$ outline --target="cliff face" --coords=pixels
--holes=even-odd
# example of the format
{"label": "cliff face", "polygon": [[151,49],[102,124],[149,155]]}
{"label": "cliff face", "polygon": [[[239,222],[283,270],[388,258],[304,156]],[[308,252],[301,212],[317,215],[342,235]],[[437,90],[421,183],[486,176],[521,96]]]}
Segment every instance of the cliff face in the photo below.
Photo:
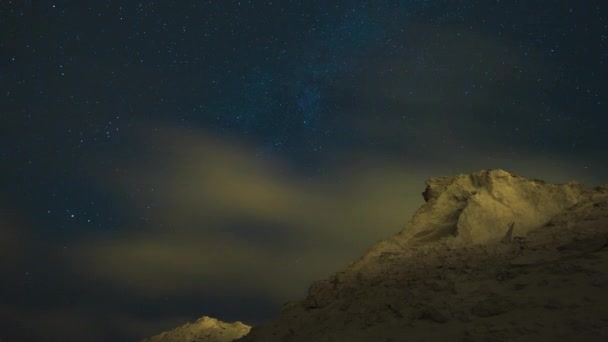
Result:
{"label": "cliff face", "polygon": [[608,340],[608,250],[608,185],[587,190],[577,183],[555,185],[528,179],[500,170],[489,170],[467,175],[429,179],[424,195],[426,202],[400,233],[372,247],[366,255],[329,279],[316,282],[310,287],[308,296],[302,301],[284,305],[280,318],[258,327],[239,341],[493,341],[559,341],[579,339],[587,341]]}
{"label": "cliff face", "polygon": [[227,323],[205,316],[195,322],[186,324],[168,332],[164,332],[160,334],[150,338],[142,340],[142,342],[229,342],[237,339],[245,335],[250,331],[251,327],[239,322]]}
{"label": "cliff face", "polygon": [[[430,179],[422,196],[427,200],[401,232],[373,246],[364,256],[330,278],[313,283],[306,298],[301,301],[285,304],[278,318],[254,329],[237,341],[467,341],[608,341],[608,185],[587,189],[576,183],[556,185],[528,179],[500,170],[485,170],[474,174]],[[179,339],[159,339],[151,341],[183,341]]]}

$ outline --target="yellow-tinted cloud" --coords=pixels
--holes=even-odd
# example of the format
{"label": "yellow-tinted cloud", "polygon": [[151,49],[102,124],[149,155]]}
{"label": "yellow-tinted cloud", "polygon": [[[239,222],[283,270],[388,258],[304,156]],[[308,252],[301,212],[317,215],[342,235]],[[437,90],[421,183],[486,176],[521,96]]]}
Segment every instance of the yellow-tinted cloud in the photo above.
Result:
{"label": "yellow-tinted cloud", "polygon": [[[250,291],[281,299],[300,295],[311,280],[324,276],[344,266],[374,242],[399,231],[407,219],[423,201],[418,195],[412,199],[408,194],[419,192],[424,176],[408,172],[399,166],[376,160],[360,161],[312,181],[298,175],[280,161],[257,159],[255,151],[244,145],[211,137],[203,132],[194,133],[165,129],[165,135],[156,137],[164,148],[145,169],[129,165],[129,175],[108,188],[141,188],[133,207],[154,226],[144,226],[138,233],[133,229],[104,241],[94,240],[71,249],[66,256],[85,274],[90,274],[138,292],[151,295],[245,287]],[[148,204],[161,204],[148,210]]]}
{"label": "yellow-tinted cloud", "polygon": [[[143,292],[148,295],[165,295],[185,293],[196,294],[235,291],[241,293],[246,290],[273,298],[282,298],[294,294],[294,288],[301,287],[306,278],[296,272],[298,254],[294,252],[278,252],[271,250],[266,250],[237,239],[229,240],[218,238],[207,239],[202,236],[191,237],[183,236],[171,239],[163,239],[160,235],[149,238],[137,238],[85,247],[89,266],[85,271],[108,277],[124,288],[130,288],[134,293]],[[324,268],[328,262],[332,262],[331,256],[325,260],[316,257],[307,259],[308,264]],[[328,257],[330,253],[323,253],[323,257]]]}

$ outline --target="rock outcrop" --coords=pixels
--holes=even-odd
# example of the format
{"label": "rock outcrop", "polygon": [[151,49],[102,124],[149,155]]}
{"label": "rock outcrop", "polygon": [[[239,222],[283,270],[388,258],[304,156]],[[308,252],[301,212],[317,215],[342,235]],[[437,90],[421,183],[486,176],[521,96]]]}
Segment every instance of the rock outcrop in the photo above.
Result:
{"label": "rock outcrop", "polygon": [[558,213],[585,199],[588,194],[580,184],[573,182],[563,185],[546,184],[537,180],[530,180],[502,170],[485,170],[475,174],[430,179],[423,195],[427,203],[415,215],[400,234],[401,240],[416,241],[433,240],[443,236],[455,235],[464,243],[475,244],[501,241],[511,224],[514,224],[513,235],[524,235],[529,231],[541,226]]}
{"label": "rock outcrop", "polygon": [[141,342],[229,342],[237,339],[249,333],[251,327],[240,322],[226,323],[210,317],[205,316],[192,323],[188,323],[182,326],[168,332],[164,332],[151,338],[145,339]]}
{"label": "rock outcrop", "polygon": [[313,283],[306,298],[299,302],[285,304],[278,319],[256,327],[239,341],[556,341],[582,340],[589,341],[608,341],[608,185],[587,189],[577,183],[556,185],[528,179],[500,170],[485,170],[474,174],[430,179],[423,194],[427,203],[420,208],[401,232],[374,246],[360,259],[328,279]]}

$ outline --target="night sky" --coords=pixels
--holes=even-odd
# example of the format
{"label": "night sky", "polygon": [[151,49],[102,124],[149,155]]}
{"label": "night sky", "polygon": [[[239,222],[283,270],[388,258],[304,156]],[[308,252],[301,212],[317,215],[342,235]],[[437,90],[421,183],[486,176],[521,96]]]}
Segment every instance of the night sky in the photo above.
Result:
{"label": "night sky", "polygon": [[423,201],[424,179],[499,167],[529,177],[564,183],[574,178],[589,186],[608,182],[608,2],[587,0],[405,1],[314,1],[88,1],[0,0],[0,337],[9,341],[133,341],[177,326],[204,315],[256,324],[277,314],[283,302],[303,297],[310,282],[342,269],[377,241],[399,231]]}

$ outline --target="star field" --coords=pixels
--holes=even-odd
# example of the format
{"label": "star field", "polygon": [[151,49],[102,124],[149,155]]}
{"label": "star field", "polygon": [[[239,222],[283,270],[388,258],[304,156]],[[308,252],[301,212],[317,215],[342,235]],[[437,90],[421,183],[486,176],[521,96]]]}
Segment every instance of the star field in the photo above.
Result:
{"label": "star field", "polygon": [[[0,2],[0,217],[0,269],[6,276],[0,288],[0,316],[12,318],[0,324],[0,338],[28,341],[55,334],[61,341],[126,341],[143,337],[203,315],[257,322],[272,316],[283,300],[300,297],[309,281],[323,276],[361,254],[370,244],[399,230],[419,204],[417,195],[427,178],[501,167],[528,177],[563,183],[575,178],[589,185],[608,182],[606,155],[608,56],[608,7],[604,1],[254,1],[11,1]],[[41,331],[25,330],[26,322],[36,322]],[[71,327],[77,318],[83,331]]]}

